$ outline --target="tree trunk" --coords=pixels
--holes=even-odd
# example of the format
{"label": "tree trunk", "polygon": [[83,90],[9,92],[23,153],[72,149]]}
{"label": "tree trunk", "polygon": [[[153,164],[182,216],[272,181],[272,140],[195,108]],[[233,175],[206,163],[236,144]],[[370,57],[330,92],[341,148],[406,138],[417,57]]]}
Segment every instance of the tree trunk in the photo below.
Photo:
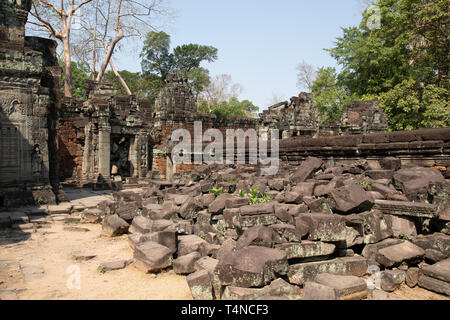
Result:
{"label": "tree trunk", "polygon": [[64,88],[65,96],[68,97],[72,97],[73,95],[73,85],[72,74],[71,57],[69,40],[67,36],[63,38],[63,51],[65,66],[65,75]]}
{"label": "tree trunk", "polygon": [[109,62],[111,68],[113,72],[116,76],[123,87],[129,96],[133,95],[132,94],[132,93],[128,86],[124,80],[115,67],[111,59]]}
{"label": "tree trunk", "polygon": [[97,77],[96,81],[99,82],[101,81],[108,65],[110,61],[116,45],[123,37],[123,33],[122,29],[120,29],[117,34],[116,36],[112,41],[106,53],[106,55],[103,62],[98,74]]}

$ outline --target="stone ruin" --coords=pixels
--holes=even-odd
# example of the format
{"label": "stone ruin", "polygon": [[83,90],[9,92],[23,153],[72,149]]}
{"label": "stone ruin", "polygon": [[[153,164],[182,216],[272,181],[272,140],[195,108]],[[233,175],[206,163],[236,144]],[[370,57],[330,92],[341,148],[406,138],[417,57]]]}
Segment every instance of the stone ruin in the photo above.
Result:
{"label": "stone ruin", "polygon": [[355,134],[362,134],[378,132],[384,132],[388,130],[388,120],[386,115],[379,106],[377,99],[370,101],[355,101],[350,103],[343,108],[342,116],[339,121],[326,124],[321,124],[319,120],[319,110],[314,104],[312,94],[301,92],[298,97],[292,97],[289,102],[285,101],[276,104],[263,111],[260,115],[261,123],[262,128],[263,127],[280,129],[280,138],[301,137],[335,136]]}
{"label": "stone ruin", "polygon": [[[399,299],[392,292],[404,284],[411,287],[417,286],[450,296],[450,183],[450,128],[420,130],[407,132],[386,132],[387,120],[375,101],[352,103],[344,108],[341,121],[328,127],[321,127],[310,95],[303,93],[287,102],[272,106],[257,119],[239,118],[226,120],[198,113],[186,77],[180,72],[171,72],[153,107],[132,97],[119,97],[114,87],[107,83],[88,82],[85,99],[62,98],[59,86],[61,73],[55,54],[56,42],[46,39],[24,36],[24,27],[31,1],[0,1],[0,207],[10,207],[30,201],[39,204],[66,200],[59,182],[98,189],[111,188],[116,190],[109,199],[89,208],[67,206],[63,212],[71,215],[67,222],[102,223],[103,232],[110,237],[129,233],[129,243],[134,255],[133,265],[149,274],[172,268],[176,273],[185,275],[194,299],[298,299],[301,294],[302,299]],[[281,166],[277,176],[262,177],[258,166],[210,165],[174,165],[170,158],[172,130],[183,127],[192,133],[195,121],[202,121],[203,129],[217,128],[223,131],[229,128],[277,128],[281,133],[280,152]],[[361,277],[371,277],[370,270],[379,270],[381,289],[372,290]],[[9,227],[22,222],[7,213],[0,217],[0,227]],[[40,208],[51,215],[61,213],[59,206]],[[139,186],[138,191],[121,190]]]}
{"label": "stone ruin", "polygon": [[59,86],[61,71],[55,54],[56,42],[47,39],[24,36],[24,28],[31,5],[31,0],[25,1],[13,1],[1,0],[0,5],[0,148],[0,207],[19,203],[26,197],[33,199],[37,202],[53,203],[57,200],[65,200],[59,189],[57,173],[57,160],[55,156],[57,147],[56,126],[57,120],[56,115],[59,99]]}

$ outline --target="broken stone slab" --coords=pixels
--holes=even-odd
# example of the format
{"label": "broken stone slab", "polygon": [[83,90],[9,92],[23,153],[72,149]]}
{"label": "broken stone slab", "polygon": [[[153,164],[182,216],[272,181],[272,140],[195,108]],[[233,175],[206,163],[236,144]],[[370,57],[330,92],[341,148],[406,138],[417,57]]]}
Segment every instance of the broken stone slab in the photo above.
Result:
{"label": "broken stone slab", "polygon": [[394,175],[394,181],[397,188],[402,189],[403,193],[407,196],[410,201],[421,200],[425,200],[422,198],[427,197],[427,192],[430,184],[435,183],[443,182],[445,179],[443,175],[437,170],[421,167],[414,167],[410,168],[406,168],[398,170]]}
{"label": "broken stone slab", "polygon": [[262,246],[272,248],[274,244],[274,237],[275,235],[272,229],[261,225],[257,226],[251,227],[249,229],[245,230],[236,243],[236,247],[238,250],[248,246]]}
{"label": "broken stone slab", "polygon": [[274,231],[275,235],[274,239],[275,243],[296,242],[301,242],[301,240],[296,234],[296,229],[294,225],[282,223],[283,224],[278,224],[268,226]]}
{"label": "broken stone slab", "polygon": [[387,179],[391,180],[392,179],[394,174],[394,170],[369,170],[365,171],[365,175],[366,175],[372,179],[376,180],[383,179]]}
{"label": "broken stone slab", "polygon": [[263,247],[250,246],[227,254],[219,262],[216,268],[221,285],[228,286],[234,286],[247,288],[256,287],[261,287],[268,284],[279,276],[287,273],[288,269],[287,257],[285,252],[280,250]]}
{"label": "broken stone slab", "polygon": [[197,252],[192,252],[192,253],[182,256],[179,257],[173,261],[173,269],[176,274],[181,274],[185,275],[190,274],[196,271],[195,268],[195,262],[201,258],[201,254]]}
{"label": "broken stone slab", "polygon": [[125,268],[133,262],[133,259],[129,259],[131,260],[120,260],[111,262],[107,262],[101,263],[97,269],[99,272],[104,273],[109,271],[113,271],[120,270]]}
{"label": "broken stone slab", "polygon": [[373,244],[369,244],[365,246],[362,252],[362,256],[366,258],[368,261],[370,266],[371,265],[379,265],[376,261],[376,256],[379,250],[388,247],[398,244],[402,243],[403,242],[399,239],[386,239],[378,243]]}
{"label": "broken stone slab", "polygon": [[364,258],[356,255],[352,257],[337,258],[332,260],[313,262],[309,262],[291,265],[288,274],[289,282],[293,284],[303,285],[308,281],[313,281],[318,274],[325,273],[340,275],[345,275],[362,276],[366,274],[367,270],[367,260]]}
{"label": "broken stone slab", "polygon": [[301,239],[306,233],[308,236],[308,240],[315,241],[324,241],[328,242],[337,241],[343,241],[347,240],[348,231],[346,226],[344,217],[337,215],[316,213],[312,214],[300,214],[295,218],[297,234]]}
{"label": "broken stone slab", "polygon": [[133,233],[148,233],[152,231],[153,222],[151,219],[141,216],[136,216],[133,220],[130,227],[129,231]]}
{"label": "broken stone slab", "polygon": [[240,215],[239,218],[239,227],[241,230],[245,230],[254,226],[262,225],[265,226],[269,226],[278,223],[277,217],[273,214],[259,214],[261,215],[256,215],[244,216]]}
{"label": "broken stone slab", "polygon": [[422,268],[422,273],[426,276],[434,278],[439,280],[444,281],[450,284],[450,258],[447,258],[447,259],[439,262],[432,265],[429,265]]}
{"label": "broken stone slab", "polygon": [[184,219],[193,219],[197,218],[197,212],[201,210],[201,206],[199,206],[197,202],[193,197],[188,197],[185,201],[180,208],[178,212],[180,216]]}
{"label": "broken stone slab", "polygon": [[425,252],[425,260],[432,263],[436,263],[440,261],[444,260],[448,257],[441,252],[437,250],[433,249],[426,249]]}
{"label": "broken stone slab", "polygon": [[336,292],[339,300],[358,300],[365,299],[368,295],[368,290],[366,281],[356,276],[347,276],[332,274],[323,273],[316,276],[313,282],[329,287],[333,288]]}
{"label": "broken stone slab", "polygon": [[102,227],[102,232],[106,235],[112,237],[121,235],[127,233],[129,228],[129,224],[124,220],[117,215],[116,214],[114,215],[108,216],[103,220]]}
{"label": "broken stone slab", "polygon": [[433,249],[438,251],[442,253],[446,257],[450,257],[450,236],[440,233],[436,233],[431,235],[420,235],[412,240],[413,243],[418,246],[425,250],[429,249]]}
{"label": "broken stone slab", "polygon": [[278,204],[276,205],[275,206],[275,215],[277,218],[283,222],[288,223],[295,225],[295,220],[294,222],[295,217],[302,213],[308,213],[309,211],[308,207],[304,204],[299,205],[289,204]]}
{"label": "broken stone slab", "polygon": [[308,179],[312,178],[315,171],[319,169],[323,165],[323,161],[321,159],[313,157],[309,157],[304,161],[303,161],[299,167],[296,170],[290,177],[290,181],[297,183],[304,182]]}
{"label": "broken stone slab", "polygon": [[318,300],[322,301],[335,300],[339,300],[339,298],[338,294],[334,288],[317,283],[310,281],[306,281],[304,285],[302,300]]}
{"label": "broken stone slab", "polygon": [[262,203],[251,205],[243,206],[239,208],[240,215],[243,216],[259,215],[264,214],[273,214],[274,212],[274,202],[270,202],[266,203]]}
{"label": "broken stone slab", "polygon": [[397,216],[391,215],[392,227],[393,235],[394,237],[398,237],[402,235],[406,236],[409,238],[413,238],[417,236],[417,230],[414,221],[409,217]]}
{"label": "broken stone slab", "polygon": [[404,271],[400,270],[386,270],[381,272],[381,289],[388,292],[392,292],[400,288],[400,287],[406,280],[406,274]]}
{"label": "broken stone slab", "polygon": [[358,231],[360,235],[363,239],[363,243],[368,244],[377,243],[393,235],[392,225],[392,221],[391,216],[384,215],[379,211],[375,210],[373,211],[367,212],[359,214],[350,215],[346,217],[347,225],[349,225]]}
{"label": "broken stone slab", "polygon": [[214,295],[213,288],[209,273],[205,270],[201,270],[191,274],[187,276],[186,280],[191,291],[191,294],[194,300],[214,300]]}
{"label": "broken stone slab", "polygon": [[398,215],[403,216],[403,215],[415,217],[432,218],[437,217],[437,210],[435,205],[426,203],[418,202],[397,201],[387,200],[375,200],[374,208],[379,210],[386,214]]}
{"label": "broken stone slab", "polygon": [[163,230],[165,231],[161,231],[144,234],[142,235],[141,240],[155,242],[166,247],[170,249],[172,253],[173,254],[177,252],[177,242],[176,231],[168,230]]}
{"label": "broken stone slab", "polygon": [[232,195],[227,193],[226,194],[222,194],[217,197],[209,206],[207,211],[213,214],[218,214],[222,213],[225,208],[226,202],[226,200],[236,198]]}
{"label": "broken stone slab", "polygon": [[202,255],[200,256],[205,256],[209,253],[210,244],[198,236],[194,235],[184,235],[178,237],[178,256],[183,256],[189,254],[193,252],[198,252]]}
{"label": "broken stone slab", "polygon": [[422,276],[422,273],[420,269],[416,267],[411,267],[413,268],[408,268],[405,275],[405,282],[407,286],[411,288],[415,287],[418,283],[418,279]]}
{"label": "broken stone slab", "polygon": [[159,204],[147,204],[144,206],[143,207],[141,212],[142,216],[150,218],[155,220],[158,219],[158,215],[160,215],[162,210],[163,210],[163,206]]}
{"label": "broken stone slab", "polygon": [[91,209],[85,209],[81,214],[81,222],[84,223],[91,223],[95,224],[96,223],[100,223],[105,215],[103,211],[99,209],[95,208]]}
{"label": "broken stone slab", "polygon": [[290,204],[301,204],[303,201],[303,196],[300,192],[292,191],[287,191],[289,192],[285,192],[284,201],[285,203]]}
{"label": "broken stone slab", "polygon": [[339,213],[344,214],[357,213],[367,211],[371,209],[373,205],[373,200],[367,192],[361,186],[356,183],[349,183],[349,184],[331,191],[331,207],[333,211]]}
{"label": "broken stone slab", "polygon": [[262,288],[243,288],[231,286],[227,286],[224,291],[222,298],[222,300],[260,300],[268,296],[280,298],[284,300],[296,300],[300,295],[300,291],[299,287],[292,285],[280,278],[280,279],[275,280],[269,285]]}
{"label": "broken stone slab", "polygon": [[141,244],[136,245],[134,253],[135,262],[135,266],[140,269],[146,273],[151,273],[158,272],[168,267],[172,266],[173,259],[172,255],[172,251],[168,248],[155,242],[148,241]]}
{"label": "broken stone slab", "polygon": [[314,258],[322,260],[325,260],[331,255],[335,252],[336,246],[333,244],[323,242],[303,241],[300,243],[288,243],[277,245],[275,247],[286,252],[287,259],[305,259],[305,261],[309,259]]}
{"label": "broken stone slab", "polygon": [[378,250],[376,257],[377,262],[385,267],[393,267],[398,266],[404,262],[411,264],[417,263],[422,259],[426,252],[421,248],[408,241],[404,241],[404,242]]}
{"label": "broken stone slab", "polygon": [[422,275],[419,279],[417,284],[421,287],[431,291],[443,294],[450,296],[450,283],[434,278],[428,276]]}
{"label": "broken stone slab", "polygon": [[132,222],[133,218],[137,216],[140,211],[140,210],[137,205],[136,202],[120,202],[116,210],[115,209],[115,214],[116,214],[123,219],[128,222]]}
{"label": "broken stone slab", "polygon": [[232,198],[226,199],[225,203],[225,207],[226,209],[239,208],[243,206],[249,205],[249,201],[248,198],[245,198],[236,197]]}

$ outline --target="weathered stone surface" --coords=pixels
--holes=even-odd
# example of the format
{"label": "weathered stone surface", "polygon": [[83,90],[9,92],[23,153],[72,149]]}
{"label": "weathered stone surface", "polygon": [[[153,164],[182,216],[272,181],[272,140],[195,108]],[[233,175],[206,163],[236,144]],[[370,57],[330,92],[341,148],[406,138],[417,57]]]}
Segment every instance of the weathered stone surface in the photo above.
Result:
{"label": "weathered stone surface", "polygon": [[240,214],[243,216],[255,215],[266,214],[270,214],[274,213],[274,202],[270,202],[266,203],[262,203],[240,207]]}
{"label": "weathered stone surface", "polygon": [[386,267],[391,267],[400,265],[402,262],[413,263],[417,262],[421,260],[425,254],[425,251],[421,248],[406,240],[405,242],[395,245],[384,248],[379,250],[376,256],[376,261],[382,265]]}
{"label": "weathered stone surface", "polygon": [[275,208],[275,216],[280,220],[287,223],[295,224],[294,220],[296,215],[297,216],[301,213],[307,213],[308,211],[308,207],[304,204],[299,205],[287,204],[276,204],[274,210]]}
{"label": "weathered stone surface", "polygon": [[81,222],[84,223],[100,223],[105,215],[105,214],[102,210],[95,208],[91,208],[93,209],[85,209],[81,214]]}
{"label": "weathered stone surface", "polygon": [[340,300],[360,300],[366,298],[368,294],[368,290],[366,281],[356,276],[346,276],[331,274],[323,273],[325,274],[320,274],[315,277],[314,282],[335,289],[336,292]]}
{"label": "weathered stone surface", "polygon": [[347,238],[347,228],[345,224],[345,218],[341,216],[337,215],[323,214],[316,213],[312,214],[301,214],[295,219],[296,223],[296,227],[298,231],[297,235],[300,235],[305,232],[305,226],[307,226],[308,232],[308,240],[319,241],[345,241]]}
{"label": "weathered stone surface", "polygon": [[178,256],[181,256],[189,254],[193,252],[198,252],[203,256],[207,255],[207,254],[209,250],[209,246],[208,242],[207,242],[201,238],[195,235],[185,235],[183,236],[179,236],[178,240]]}
{"label": "weathered stone surface", "polygon": [[432,291],[450,296],[450,283],[434,278],[428,276],[422,275],[419,279],[417,284],[421,287]]}
{"label": "weathered stone surface", "polygon": [[191,291],[192,296],[194,300],[213,300],[214,298],[213,288],[210,277],[209,273],[205,270],[201,270],[191,274],[186,278],[188,284]]}
{"label": "weathered stone surface", "polygon": [[422,268],[422,271],[425,276],[431,277],[445,282],[450,283],[450,258],[447,259],[432,265],[426,266]]}
{"label": "weathered stone surface", "polygon": [[288,191],[287,193],[286,191],[284,198],[284,202],[290,204],[301,204],[303,201],[303,197],[301,193],[300,192],[292,191]]}
{"label": "weathered stone surface", "polygon": [[285,252],[279,250],[262,247],[249,246],[226,255],[222,259],[217,266],[218,277],[222,285],[229,285],[247,288],[264,286],[280,275],[286,274],[288,270],[288,264]]}
{"label": "weathered stone surface", "polygon": [[397,216],[392,215],[391,217],[392,225],[392,229],[394,237],[399,237],[400,235],[404,235],[408,237],[409,238],[413,238],[417,236],[417,230],[414,222],[411,218],[407,217]]}
{"label": "weathered stone surface", "polygon": [[391,216],[387,216],[378,211],[372,211],[359,214],[351,215],[346,217],[347,224],[349,224],[359,232],[365,244],[376,243],[381,241],[392,236],[393,235],[392,226],[392,221]]}
{"label": "weathered stone surface", "polygon": [[197,212],[201,210],[200,205],[199,207],[196,200],[192,197],[188,197],[188,198],[184,200],[184,202],[180,208],[179,211],[179,215],[184,219],[189,219],[196,218],[197,216]]}
{"label": "weathered stone surface", "polygon": [[142,236],[145,240],[146,241],[150,241],[155,242],[166,247],[170,249],[172,254],[173,254],[178,251],[177,250],[177,241],[176,232],[172,230],[166,230],[162,231],[144,234]]}
{"label": "weathered stone surface", "polygon": [[310,262],[291,265],[288,272],[289,282],[293,284],[303,285],[308,281],[313,281],[318,274],[325,273],[340,275],[344,275],[363,276],[367,270],[367,262],[365,258],[358,256],[351,257],[339,258],[331,260],[315,262]]}
{"label": "weathered stone surface", "polygon": [[304,182],[305,181],[310,178],[312,178],[314,171],[318,169],[322,166],[323,162],[321,159],[312,157],[308,157],[297,169],[294,173],[294,174],[291,175],[290,180],[296,183]]}
{"label": "weathered stone surface", "polygon": [[239,218],[239,225],[242,230],[243,230],[247,229],[251,227],[260,225],[269,226],[277,223],[278,222],[277,217],[273,214],[259,214],[255,215],[240,215]]}
{"label": "weathered stone surface", "polygon": [[411,267],[413,268],[408,268],[405,275],[405,283],[411,288],[415,287],[418,283],[419,278],[422,274],[421,270],[420,269],[416,267]]}
{"label": "weathered stone surface", "polygon": [[270,226],[270,227],[275,233],[275,237],[274,239],[275,243],[296,242],[300,242],[301,240],[296,234],[296,227],[290,224],[275,224]]}
{"label": "weathered stone surface", "polygon": [[298,287],[291,285],[282,279],[275,280],[269,285],[263,288],[258,289],[252,288],[243,288],[231,286],[227,286],[224,291],[222,298],[222,300],[259,300],[267,296],[278,297],[284,300],[293,300],[300,296],[300,290]]}
{"label": "weathered stone surface", "polygon": [[334,288],[317,283],[311,281],[307,281],[304,285],[302,300],[339,300],[339,296],[335,289]]}
{"label": "weathered stone surface", "polygon": [[444,181],[443,175],[437,170],[427,168],[419,167],[414,167],[412,168],[405,168],[397,171],[394,175],[394,179],[396,186],[402,189],[404,194],[407,196],[410,201],[418,200],[421,199],[421,195],[426,195],[428,189],[430,184]]}
{"label": "weathered stone surface", "polygon": [[401,284],[403,284],[404,283],[406,279],[406,275],[404,271],[400,270],[386,270],[382,272],[381,273],[381,289],[385,291],[392,292],[400,288]]}
{"label": "weathered stone surface", "polygon": [[366,258],[371,266],[373,264],[379,265],[376,261],[376,256],[379,250],[388,247],[398,244],[402,242],[400,239],[387,239],[377,243],[373,244],[369,244],[365,246],[362,252],[362,256]]}
{"label": "weathered stone surface", "polygon": [[134,253],[135,263],[137,267],[147,273],[154,272],[158,272],[168,267],[172,266],[173,259],[171,250],[168,248],[155,242],[149,241],[143,243],[136,246]]}
{"label": "weathered stone surface", "polygon": [[173,261],[173,269],[176,274],[189,274],[195,272],[195,262],[199,259],[201,258],[201,254],[197,252],[192,252],[192,253],[182,256],[179,257]]}
{"label": "weathered stone surface", "polygon": [[135,233],[148,233],[152,231],[152,229],[153,221],[148,218],[142,216],[138,216],[133,219],[133,220],[130,227],[130,232]]}
{"label": "weathered stone surface", "polygon": [[97,269],[99,272],[103,273],[105,272],[118,270],[123,269],[127,266],[133,262],[133,260],[121,260],[117,261],[101,263]]}
{"label": "weathered stone surface", "polygon": [[129,226],[129,224],[124,220],[117,215],[116,214],[114,215],[105,217],[103,221],[102,228],[102,232],[107,235],[112,237],[113,236],[118,236],[128,232]]}
{"label": "weathered stone surface", "polygon": [[316,258],[322,260],[326,260],[330,255],[334,253],[336,246],[333,244],[321,242],[305,241],[300,242],[302,243],[288,243],[276,245],[276,248],[285,251],[288,259],[303,259],[308,260],[312,258]]}
{"label": "weathered stone surface", "polygon": [[434,233],[436,234],[429,235],[423,236],[425,235],[420,235],[412,240],[413,243],[418,246],[425,250],[430,249],[436,250],[442,253],[446,257],[450,257],[450,236],[440,233]]}
{"label": "weathered stone surface", "polygon": [[264,226],[256,226],[248,229],[241,235],[236,244],[236,249],[241,249],[248,246],[262,246],[272,248],[274,244],[274,233],[272,229]]}
{"label": "weathered stone surface", "polygon": [[331,191],[331,199],[333,200],[332,207],[333,210],[339,213],[347,214],[350,213],[356,213],[366,211],[371,209],[373,205],[373,201],[369,194],[359,185],[355,183],[354,184],[350,183],[340,188]]}
{"label": "weathered stone surface", "polygon": [[220,214],[225,208],[226,200],[236,198],[232,195],[227,193],[219,195],[209,206],[208,211],[209,212],[213,214]]}
{"label": "weathered stone surface", "polygon": [[245,206],[249,204],[249,200],[247,198],[233,197],[235,198],[230,198],[225,200],[225,208],[239,208],[243,206]]}
{"label": "weathered stone surface", "polygon": [[416,217],[433,218],[437,216],[437,209],[435,205],[430,204],[426,203],[414,202],[399,201],[385,200],[375,200],[374,208],[379,210],[386,214],[398,215],[403,216],[403,215]]}

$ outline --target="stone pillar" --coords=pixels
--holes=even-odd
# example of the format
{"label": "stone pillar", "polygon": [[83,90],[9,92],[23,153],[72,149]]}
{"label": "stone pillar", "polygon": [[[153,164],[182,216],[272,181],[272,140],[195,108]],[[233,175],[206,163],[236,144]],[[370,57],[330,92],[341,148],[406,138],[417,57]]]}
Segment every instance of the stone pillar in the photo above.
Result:
{"label": "stone pillar", "polygon": [[130,163],[131,161],[132,172],[130,172],[131,176],[134,177],[138,177],[139,175],[139,165],[140,167],[139,158],[139,136],[135,136],[130,139],[129,158]]}
{"label": "stone pillar", "polygon": [[110,181],[110,159],[111,153],[110,149],[111,141],[111,128],[106,121],[102,121],[102,125],[99,124],[99,134],[98,153],[99,165],[98,163],[99,172],[106,181]]}

